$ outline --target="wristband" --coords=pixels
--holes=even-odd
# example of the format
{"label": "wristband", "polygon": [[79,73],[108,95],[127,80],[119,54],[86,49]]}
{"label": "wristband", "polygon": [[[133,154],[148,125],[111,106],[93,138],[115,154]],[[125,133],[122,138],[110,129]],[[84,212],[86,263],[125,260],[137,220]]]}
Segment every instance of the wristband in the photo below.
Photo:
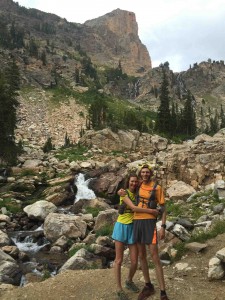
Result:
{"label": "wristband", "polygon": [[162,224],[161,227],[165,229],[166,229],[166,224]]}

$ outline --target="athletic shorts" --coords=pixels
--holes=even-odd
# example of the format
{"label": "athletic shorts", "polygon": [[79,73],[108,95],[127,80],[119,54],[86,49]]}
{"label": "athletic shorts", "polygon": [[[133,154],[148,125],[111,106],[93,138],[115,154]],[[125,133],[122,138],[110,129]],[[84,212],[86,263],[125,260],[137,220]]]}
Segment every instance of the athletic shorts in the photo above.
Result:
{"label": "athletic shorts", "polygon": [[146,219],[142,220],[135,220],[133,221],[134,227],[133,233],[134,241],[135,243],[148,244],[157,244],[157,238],[156,223],[156,219]]}
{"label": "athletic shorts", "polygon": [[119,222],[116,222],[114,228],[112,235],[112,238],[117,241],[119,241],[125,244],[134,244],[133,235],[133,223],[127,224],[123,224]]}

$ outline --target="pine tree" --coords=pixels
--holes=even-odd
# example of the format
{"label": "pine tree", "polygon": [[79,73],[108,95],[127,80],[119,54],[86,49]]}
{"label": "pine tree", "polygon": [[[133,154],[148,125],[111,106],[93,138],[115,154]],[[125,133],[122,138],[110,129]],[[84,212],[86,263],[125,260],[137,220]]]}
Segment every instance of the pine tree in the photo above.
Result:
{"label": "pine tree", "polygon": [[70,146],[71,144],[70,140],[67,134],[67,131],[65,136],[64,143],[64,147],[66,148]]}
{"label": "pine tree", "polygon": [[11,163],[15,163],[18,151],[18,148],[15,142],[14,133],[16,126],[16,109],[19,104],[17,100],[17,92],[19,88],[19,70],[14,60],[8,64],[8,67],[4,71],[4,73],[0,71],[0,146],[1,144],[0,151],[0,157],[3,161]]}
{"label": "pine tree", "polygon": [[183,129],[184,129],[183,133],[189,136],[191,136],[195,134],[196,132],[196,118],[193,105],[193,97],[190,91],[188,89],[188,92],[186,100],[184,107],[182,122],[183,122]]}
{"label": "pine tree", "polygon": [[175,106],[173,102],[172,104],[171,117],[171,136],[173,136],[177,133],[178,123],[178,119]]}
{"label": "pine tree", "polygon": [[52,139],[53,138],[49,137],[48,138],[44,145],[42,149],[44,153],[50,152],[50,151],[54,149],[54,145],[52,143]]}
{"label": "pine tree", "polygon": [[160,105],[158,109],[156,121],[156,130],[163,133],[170,133],[171,127],[171,119],[169,103],[170,101],[169,95],[169,91],[168,86],[169,88],[169,84],[164,68],[163,70],[163,80],[161,85],[160,96]]}
{"label": "pine tree", "polygon": [[219,128],[219,119],[217,110],[216,109],[214,117],[212,116],[211,115],[210,122],[210,133],[212,134],[216,134],[214,133],[218,132]]}
{"label": "pine tree", "polygon": [[225,128],[225,116],[224,111],[221,103],[220,119],[221,123],[220,121],[220,126],[221,130],[223,128]]}
{"label": "pine tree", "polygon": [[102,95],[96,95],[93,100],[94,100],[92,104],[90,105],[89,110],[89,117],[91,125],[93,129],[101,129],[105,127],[107,122],[107,113],[106,115],[107,109],[107,105]]}
{"label": "pine tree", "polygon": [[43,66],[46,66],[47,62],[46,53],[44,50],[41,52],[41,57],[40,58],[42,62]]}
{"label": "pine tree", "polygon": [[205,121],[203,107],[201,107],[201,109],[200,116],[201,116],[200,120],[201,124],[200,123],[201,129],[201,133],[203,133],[205,129]]}

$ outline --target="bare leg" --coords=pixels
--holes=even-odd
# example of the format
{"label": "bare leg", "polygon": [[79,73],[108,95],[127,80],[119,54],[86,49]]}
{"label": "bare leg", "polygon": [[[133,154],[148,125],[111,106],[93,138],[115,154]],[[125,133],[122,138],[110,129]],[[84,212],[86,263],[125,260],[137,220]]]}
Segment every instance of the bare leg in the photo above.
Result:
{"label": "bare leg", "polygon": [[128,245],[130,253],[130,258],[131,264],[128,275],[128,279],[126,280],[131,281],[132,281],[134,275],[137,269],[138,257],[138,251],[137,244],[131,244],[133,245]]}
{"label": "bare leg", "polygon": [[146,248],[145,244],[143,244],[137,243],[138,250],[138,254],[140,261],[143,274],[145,281],[145,283],[149,283],[150,282],[150,278],[148,265],[147,260]]}
{"label": "bare leg", "polygon": [[115,241],[115,245],[116,255],[114,262],[114,269],[116,281],[116,283],[118,291],[122,290],[121,279],[121,267],[123,259],[124,248],[124,244],[123,243],[119,241]]}
{"label": "bare leg", "polygon": [[165,290],[165,285],[163,269],[161,264],[158,252],[158,246],[156,245],[151,244],[150,246],[149,244],[149,249],[151,254],[152,260],[155,266],[157,279],[161,290]]}

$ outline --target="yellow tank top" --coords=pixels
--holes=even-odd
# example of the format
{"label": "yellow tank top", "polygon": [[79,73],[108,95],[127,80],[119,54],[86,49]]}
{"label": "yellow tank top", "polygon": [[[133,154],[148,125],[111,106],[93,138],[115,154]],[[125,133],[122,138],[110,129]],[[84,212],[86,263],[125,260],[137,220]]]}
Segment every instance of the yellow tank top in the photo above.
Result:
{"label": "yellow tank top", "polygon": [[[117,218],[117,222],[124,224],[129,224],[133,222],[133,220],[134,214],[132,210],[127,207],[124,213],[124,214],[119,215],[118,220]],[[128,190],[126,190],[128,194],[131,201],[135,204],[136,200],[135,199],[135,194],[131,192],[131,191],[127,189]],[[122,203],[125,196],[121,197],[120,198],[120,204]]]}

